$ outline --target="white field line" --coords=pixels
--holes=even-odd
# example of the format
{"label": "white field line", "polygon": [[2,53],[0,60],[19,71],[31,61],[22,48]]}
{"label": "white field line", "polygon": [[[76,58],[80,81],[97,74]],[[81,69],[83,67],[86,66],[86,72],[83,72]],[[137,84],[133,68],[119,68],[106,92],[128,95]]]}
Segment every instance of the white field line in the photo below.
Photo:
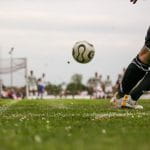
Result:
{"label": "white field line", "polygon": [[[133,112],[124,113],[120,113],[111,112],[107,113],[103,113],[101,114],[95,113],[70,113],[66,114],[60,113],[49,114],[45,113],[41,113],[35,114],[35,113],[19,114],[21,113],[13,114],[9,114],[9,116],[6,114],[3,115],[4,118],[11,119],[15,118],[23,120],[26,119],[30,119],[34,117],[38,117],[39,119],[39,116],[42,120],[46,120],[46,118],[52,118],[50,117],[55,118],[55,117],[58,118],[62,118],[73,117],[71,118],[78,117],[85,118],[90,117],[92,121],[93,120],[101,120],[105,119],[122,118],[140,118],[148,116],[150,116],[150,114],[148,111],[147,113],[143,112],[139,112],[131,113]],[[14,102],[13,104],[8,106],[3,112],[9,109],[9,107],[13,105],[14,104],[15,104]]]}
{"label": "white field line", "polygon": [[61,104],[56,105],[58,104],[54,105],[51,105],[52,108],[59,109],[69,109],[69,107],[65,106],[67,105]]}
{"label": "white field line", "polygon": [[136,117],[140,118],[144,116],[150,116],[150,113],[141,112],[131,113],[117,113],[113,112],[115,113],[111,113],[97,114],[95,116],[95,120],[106,119],[115,118],[119,117],[117,118],[122,117],[132,117],[132,118]]}
{"label": "white field line", "polygon": [[19,102],[19,100],[12,100],[12,101],[7,104],[6,104],[2,106],[0,106],[0,116],[2,114],[6,111],[13,105]]}

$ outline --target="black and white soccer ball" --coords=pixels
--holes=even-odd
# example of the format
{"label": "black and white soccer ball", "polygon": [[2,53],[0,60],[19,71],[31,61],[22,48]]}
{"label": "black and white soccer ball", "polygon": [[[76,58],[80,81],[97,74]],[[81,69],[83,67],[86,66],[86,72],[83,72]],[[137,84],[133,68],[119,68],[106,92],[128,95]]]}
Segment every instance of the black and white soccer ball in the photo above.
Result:
{"label": "black and white soccer ball", "polygon": [[79,41],[78,43],[77,41],[73,47],[72,54],[73,57],[77,62],[85,64],[85,63],[89,63],[93,58],[95,54],[95,49],[93,45],[86,41]]}

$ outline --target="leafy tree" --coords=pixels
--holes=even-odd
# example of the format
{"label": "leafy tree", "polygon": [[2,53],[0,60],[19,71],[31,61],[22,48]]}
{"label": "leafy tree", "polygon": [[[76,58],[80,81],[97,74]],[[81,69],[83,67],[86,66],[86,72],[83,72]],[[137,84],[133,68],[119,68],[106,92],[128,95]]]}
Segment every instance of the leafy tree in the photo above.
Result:
{"label": "leafy tree", "polygon": [[83,78],[81,74],[74,74],[71,78],[71,82],[77,84],[82,84],[82,80]]}
{"label": "leafy tree", "polygon": [[66,90],[67,88],[68,93],[72,95],[73,97],[77,94],[78,94],[82,91],[86,90],[87,88],[86,87],[82,82],[82,75],[78,74],[74,74],[71,78],[71,82],[68,84]]}
{"label": "leafy tree", "polygon": [[61,84],[57,85],[49,83],[46,87],[46,89],[49,95],[50,94],[55,95],[56,96],[60,94],[62,90],[62,85]]}

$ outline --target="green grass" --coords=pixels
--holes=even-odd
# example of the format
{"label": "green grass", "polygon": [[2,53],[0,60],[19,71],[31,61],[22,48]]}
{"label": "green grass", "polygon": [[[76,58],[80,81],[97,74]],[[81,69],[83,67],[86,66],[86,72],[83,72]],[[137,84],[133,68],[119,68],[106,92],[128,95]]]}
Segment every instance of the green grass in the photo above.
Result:
{"label": "green grass", "polygon": [[112,108],[107,100],[25,100],[21,101],[5,100],[0,100],[0,150],[68,150],[127,150],[150,150],[150,100],[142,100],[141,103],[144,107],[144,110],[136,111],[138,110],[116,109]]}

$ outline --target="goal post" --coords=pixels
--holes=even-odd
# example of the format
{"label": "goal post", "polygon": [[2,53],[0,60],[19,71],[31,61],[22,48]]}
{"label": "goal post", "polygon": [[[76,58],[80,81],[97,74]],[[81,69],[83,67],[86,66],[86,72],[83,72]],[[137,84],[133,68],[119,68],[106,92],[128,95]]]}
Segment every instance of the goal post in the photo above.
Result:
{"label": "goal post", "polygon": [[0,98],[2,95],[2,88],[3,82],[2,84],[2,79],[0,79]]}
{"label": "goal post", "polygon": [[27,99],[28,97],[28,83],[26,79],[28,70],[27,69],[27,58],[14,58],[10,59],[0,59],[0,94],[2,91],[3,84],[5,87],[14,88],[23,88],[24,90],[24,95]]}

